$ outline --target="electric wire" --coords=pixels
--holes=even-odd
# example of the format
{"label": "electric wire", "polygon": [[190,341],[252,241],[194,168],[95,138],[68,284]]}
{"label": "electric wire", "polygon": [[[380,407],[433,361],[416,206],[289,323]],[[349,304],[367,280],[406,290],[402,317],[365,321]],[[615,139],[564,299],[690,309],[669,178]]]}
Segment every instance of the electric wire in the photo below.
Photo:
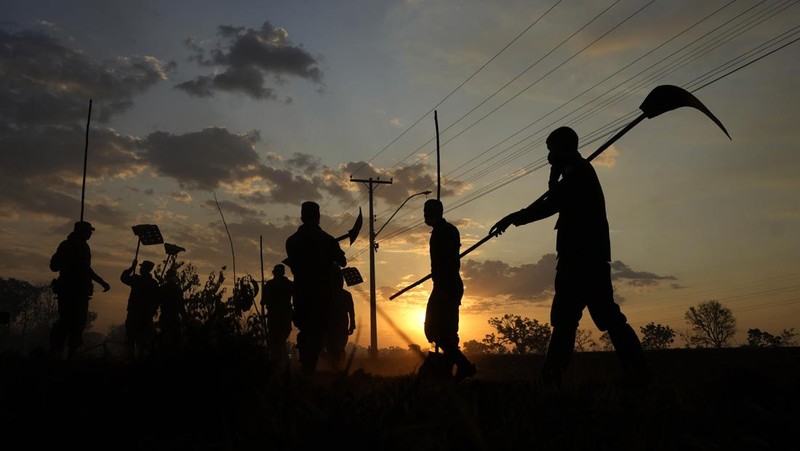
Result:
{"label": "electric wire", "polygon": [[[479,198],[521,177],[530,173],[522,171],[524,173],[515,177],[510,177],[506,181],[502,182],[495,181],[491,183],[492,188],[486,189],[484,193],[473,194],[471,198],[464,202],[458,204],[447,211],[452,210],[465,204],[472,200]],[[780,47],[773,49],[768,52],[756,57],[752,60],[721,75],[714,79],[715,82],[765,57],[770,55],[783,48],[797,41],[797,38],[781,45]],[[786,32],[751,50],[744,55],[749,55],[768,45],[771,43],[781,39],[786,40],[788,35],[790,37],[796,34],[796,28]],[[745,56],[741,55],[736,58],[701,76],[696,80],[703,80],[714,74],[729,67],[742,59]],[[415,225],[407,227],[399,232],[393,234],[383,239],[388,239],[411,229],[421,223],[416,223]],[[615,123],[603,128],[610,129],[616,129],[619,122],[627,122],[624,120],[617,120]],[[598,136],[588,141],[582,140],[587,144],[599,140],[601,136],[598,133]],[[707,86],[713,82],[709,82],[695,89],[695,91]],[[625,117],[636,115],[638,113],[634,112]],[[770,17],[782,10],[773,13]],[[752,28],[752,26],[744,28],[747,29]],[[763,22],[764,19],[757,23]],[[789,3],[784,4],[789,6]],[[717,45],[720,45],[718,40]]]}

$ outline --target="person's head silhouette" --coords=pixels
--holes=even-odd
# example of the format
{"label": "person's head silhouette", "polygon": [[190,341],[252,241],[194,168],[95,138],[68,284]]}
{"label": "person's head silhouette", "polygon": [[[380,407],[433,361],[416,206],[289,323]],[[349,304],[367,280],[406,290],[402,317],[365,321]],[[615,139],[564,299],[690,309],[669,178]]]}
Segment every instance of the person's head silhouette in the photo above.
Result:
{"label": "person's head silhouette", "polygon": [[432,226],[437,222],[443,217],[443,205],[440,200],[436,199],[428,199],[424,204],[424,220],[427,225]]}
{"label": "person's head silhouette", "polygon": [[154,264],[153,262],[148,260],[144,260],[140,265],[140,274],[145,275],[149,274],[152,270],[154,268]]}
{"label": "person's head silhouette", "polygon": [[320,209],[319,205],[315,202],[310,201],[302,202],[301,209],[301,220],[303,224],[315,225],[319,225],[320,219]]}
{"label": "person's head silhouette", "polygon": [[74,233],[82,238],[87,240],[91,237],[92,233],[95,229],[89,222],[83,221],[79,221],[74,224],[74,230],[73,228]]}
{"label": "person's head silhouette", "polygon": [[580,157],[578,150],[578,143],[579,139],[577,134],[571,127],[562,126],[550,133],[546,141],[546,144],[549,151],[548,156],[548,160],[551,165],[561,167],[571,162]]}
{"label": "person's head silhouette", "polygon": [[272,274],[276,277],[284,276],[285,274],[285,266],[282,264],[276,264],[272,270]]}

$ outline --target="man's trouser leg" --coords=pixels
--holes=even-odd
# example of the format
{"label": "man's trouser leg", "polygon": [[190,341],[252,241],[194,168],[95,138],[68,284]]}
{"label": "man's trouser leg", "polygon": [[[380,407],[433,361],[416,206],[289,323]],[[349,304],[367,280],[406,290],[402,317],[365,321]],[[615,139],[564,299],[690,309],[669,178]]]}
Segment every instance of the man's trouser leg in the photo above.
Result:
{"label": "man's trouser leg", "polygon": [[311,376],[315,374],[322,346],[323,337],[319,331],[310,332],[306,330],[301,330],[298,334],[298,345],[299,357],[302,371],[305,376]]}
{"label": "man's trouser leg", "polygon": [[83,343],[83,333],[85,329],[87,320],[89,297],[81,297],[76,300],[75,308],[71,311],[69,323],[68,354],[68,359],[74,356],[78,349]]}
{"label": "man's trouser leg", "polygon": [[648,377],[646,363],[640,341],[634,330],[628,323],[613,326],[608,329],[608,333],[624,371],[630,376],[638,378]]}
{"label": "man's trouser leg", "polygon": [[553,329],[548,347],[542,375],[544,382],[556,385],[560,385],[562,374],[569,364],[575,345],[576,333],[585,305],[585,301],[589,287],[581,281],[582,271],[580,267],[563,265],[560,263],[556,273],[555,284],[555,294],[552,304],[550,318]]}
{"label": "man's trouser leg", "polygon": [[598,328],[602,331],[607,331],[622,367],[628,374],[637,377],[645,377],[647,372],[646,365],[640,341],[632,327],[627,323],[627,319],[614,299],[612,284],[610,278],[610,267],[604,266],[602,270],[598,269],[592,276],[598,288],[600,296],[594,297],[588,305],[589,312]]}
{"label": "man's trouser leg", "polygon": [[66,343],[69,332],[68,328],[70,315],[70,307],[74,304],[74,300],[65,294],[57,294],[58,310],[58,318],[53,324],[51,329],[49,338],[50,354],[54,356],[61,356],[64,346]]}

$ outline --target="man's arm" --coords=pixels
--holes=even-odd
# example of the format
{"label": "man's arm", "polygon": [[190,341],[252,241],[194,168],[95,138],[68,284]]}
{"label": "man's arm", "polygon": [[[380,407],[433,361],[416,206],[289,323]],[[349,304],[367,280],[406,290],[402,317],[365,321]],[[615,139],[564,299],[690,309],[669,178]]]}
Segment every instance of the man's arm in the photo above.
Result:
{"label": "man's arm", "polygon": [[134,260],[131,266],[122,271],[120,278],[121,282],[127,285],[131,285],[133,280],[133,276],[137,264],[137,260]]}
{"label": "man's arm", "polygon": [[557,203],[552,195],[549,196],[535,202],[523,209],[517,212],[513,222],[512,223],[516,226],[524,225],[533,222],[550,217],[559,211]]}
{"label": "man's arm", "polygon": [[341,267],[347,267],[347,260],[344,252],[338,242],[335,238],[331,236],[332,245],[333,259],[334,263]]}
{"label": "man's arm", "polygon": [[103,292],[106,292],[110,290],[110,285],[100,276],[96,273],[95,273],[93,269],[90,268],[91,274],[91,278],[98,283],[103,287]]}
{"label": "man's arm", "polygon": [[490,230],[490,235],[501,235],[511,225],[520,226],[546,218],[558,213],[558,207],[556,203],[550,196],[537,200],[527,207],[516,212],[509,214],[496,223]]}

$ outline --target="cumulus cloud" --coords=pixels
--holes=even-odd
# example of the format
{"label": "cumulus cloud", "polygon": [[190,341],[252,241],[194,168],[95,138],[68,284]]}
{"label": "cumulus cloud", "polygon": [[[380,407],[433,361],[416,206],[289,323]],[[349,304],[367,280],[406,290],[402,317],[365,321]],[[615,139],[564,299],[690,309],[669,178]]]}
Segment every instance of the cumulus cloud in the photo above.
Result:
{"label": "cumulus cloud", "polygon": [[[0,209],[39,214],[64,218],[66,223],[74,219],[80,206],[88,99],[92,99],[92,124],[106,121],[131,107],[135,97],[166,78],[175,63],[167,63],[151,56],[122,56],[112,60],[102,61],[93,58],[59,39],[38,31],[10,31],[0,28],[0,149],[0,184],[5,192],[14,194],[0,198]],[[93,127],[91,131],[91,164],[86,172],[87,184],[105,178],[129,178],[141,173],[146,166],[137,155],[137,139],[106,128]],[[111,224],[124,223],[125,215],[112,202],[95,198],[85,202],[92,205],[94,217]]]}
{"label": "cumulus cloud", "polygon": [[153,56],[122,56],[110,61],[98,61],[46,34],[34,31],[11,32],[0,29],[0,67],[9,69],[0,71],[0,117],[5,126],[17,127],[39,125],[59,125],[85,121],[87,116],[88,99],[93,98],[92,121],[107,122],[113,115],[128,110],[133,104],[133,98],[167,77],[168,73],[175,67],[175,62],[164,62]]}
{"label": "cumulus cloud", "polygon": [[235,133],[221,127],[210,127],[197,132],[174,134],[161,131],[150,134],[139,143],[141,161],[148,163],[157,174],[176,180],[182,188],[210,191],[223,187],[238,194],[240,199],[249,204],[263,204],[270,202],[289,204],[298,204],[305,200],[320,200],[328,193],[343,202],[353,201],[350,191],[344,188],[347,181],[340,170],[325,166],[317,158],[302,154],[295,154],[285,162],[275,158],[261,158],[254,148],[260,137],[258,132]]}
{"label": "cumulus cloud", "polygon": [[[82,181],[85,131],[76,126],[43,126],[39,127],[25,127],[0,134],[0,188],[9,195],[0,197],[0,209],[49,215],[74,219],[80,208],[80,197]],[[87,184],[99,178],[127,178],[142,172],[145,167],[136,154],[136,140],[107,129],[96,129],[92,131],[91,165],[87,170]],[[108,215],[109,219],[119,220],[119,211]]]}
{"label": "cumulus cloud", "polygon": [[[658,285],[661,281],[668,280],[673,281],[677,279],[673,276],[660,276],[650,272],[638,271],[634,271],[626,264],[618,260],[611,263],[611,268],[612,280],[625,283],[630,286],[639,288],[646,287],[652,287]],[[674,287],[675,284],[670,284]]]}
{"label": "cumulus cloud", "polygon": [[189,38],[185,42],[193,52],[190,60],[204,67],[214,67],[214,74],[200,76],[175,86],[193,96],[204,97],[212,96],[218,91],[239,92],[255,99],[278,100],[275,89],[266,85],[268,76],[272,76],[274,83],[278,85],[285,83],[285,77],[299,77],[313,82],[322,88],[322,73],[318,66],[320,61],[302,47],[291,42],[286,29],[264,22],[260,29],[255,29],[226,25],[218,26],[218,40],[213,48],[208,49],[195,39]]}
{"label": "cumulus cloud", "polygon": [[[359,179],[372,179],[392,180],[392,184],[384,186],[375,192],[375,197],[391,204],[399,204],[413,194],[425,191],[436,192],[437,186],[435,170],[421,161],[407,166],[400,166],[396,168],[386,169],[373,166],[369,162],[359,161],[345,164],[341,168],[346,174],[350,174]],[[466,189],[467,185],[461,181],[452,179],[442,183],[442,198],[459,195]]]}
{"label": "cumulus cloud", "polygon": [[468,260],[462,264],[462,273],[465,281],[469,286],[470,295],[486,297],[506,296],[512,299],[540,299],[548,296],[552,293],[555,274],[556,260],[555,254],[545,254],[538,262],[514,267],[498,260],[487,260],[483,262]]}
{"label": "cumulus cloud", "polygon": [[244,218],[252,218],[257,217],[260,213],[256,210],[239,204],[235,202],[226,200],[220,201],[218,203],[212,200],[205,201],[205,205],[216,210],[222,210],[225,215],[230,214],[228,213]]}
{"label": "cumulus cloud", "polygon": [[617,158],[619,157],[619,152],[617,148],[613,145],[612,145],[599,155],[592,161],[595,166],[600,166],[608,168],[611,168],[615,166]]}
{"label": "cumulus cloud", "polygon": [[[462,273],[469,290],[470,296],[485,297],[506,297],[510,299],[538,301],[552,296],[554,289],[555,270],[557,261],[555,254],[545,254],[538,262],[531,264],[526,264],[515,267],[498,260],[487,260],[482,262],[468,260],[462,264]],[[620,261],[614,261],[611,265],[611,275],[612,281],[615,285],[622,284],[636,288],[657,286],[664,280],[677,280],[672,276],[660,276],[650,272],[634,271],[626,264]],[[615,293],[616,302],[622,302],[623,298]]]}
{"label": "cumulus cloud", "polygon": [[182,187],[195,189],[212,190],[224,183],[234,183],[245,178],[261,175],[266,167],[260,161],[254,147],[261,137],[257,132],[237,134],[220,127],[209,127],[200,131],[178,135],[160,131],[152,133],[142,141],[142,158],[146,161],[161,175],[174,178]]}

